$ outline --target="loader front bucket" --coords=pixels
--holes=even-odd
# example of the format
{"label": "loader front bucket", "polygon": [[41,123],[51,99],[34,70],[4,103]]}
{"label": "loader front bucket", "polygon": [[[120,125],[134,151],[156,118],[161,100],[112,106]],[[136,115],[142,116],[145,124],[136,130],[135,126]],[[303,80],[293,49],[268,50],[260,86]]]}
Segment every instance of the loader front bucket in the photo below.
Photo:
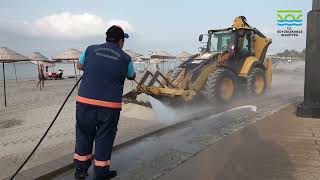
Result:
{"label": "loader front bucket", "polygon": [[[126,103],[132,103],[146,106],[150,106],[150,104],[145,102],[139,101],[137,100],[137,96],[140,94],[144,94],[153,96],[153,97],[157,98],[158,93],[157,92],[157,87],[162,88],[170,87],[173,88],[174,86],[169,82],[168,78],[158,71],[154,74],[149,71],[147,71],[141,79],[136,88],[129,92],[124,95],[123,96],[123,102]],[[150,79],[148,82],[146,80]],[[161,80],[158,78],[162,78]]]}
{"label": "loader front bucket", "polygon": [[135,88],[134,90],[131,91],[122,96],[122,99],[129,100],[136,100],[137,97],[139,93],[138,94],[138,90],[137,92]]}
{"label": "loader front bucket", "polygon": [[123,103],[128,104],[126,103],[131,103],[140,105],[148,107],[152,107],[151,106],[149,102],[138,101],[137,98],[138,94],[139,96],[139,92],[135,89],[131,91],[122,96],[122,99]]}

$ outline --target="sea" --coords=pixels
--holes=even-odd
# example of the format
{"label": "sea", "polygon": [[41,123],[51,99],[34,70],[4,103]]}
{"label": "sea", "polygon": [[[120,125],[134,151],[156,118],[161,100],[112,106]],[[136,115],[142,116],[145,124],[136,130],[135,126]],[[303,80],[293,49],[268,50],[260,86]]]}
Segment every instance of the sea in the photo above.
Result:
{"label": "sea", "polygon": [[[16,69],[17,80],[31,80],[36,79],[38,78],[37,65],[30,62],[20,62],[13,64],[14,63],[5,63],[5,76],[6,80],[15,80],[16,78],[15,73],[15,69]],[[150,70],[148,71],[155,72],[156,70],[156,66],[158,63],[158,68],[160,68],[160,72],[165,73],[174,68],[178,66],[180,62],[178,61],[173,60],[171,61],[155,63],[137,62],[134,63],[134,68],[135,66],[136,73],[143,73],[144,68]],[[74,67],[73,63],[56,63],[54,67],[49,67],[48,70],[50,72],[57,72],[61,68],[64,72],[63,77],[65,78],[76,75],[75,74]],[[3,78],[3,73],[2,62],[0,65],[0,79],[2,82]],[[77,71],[77,75],[82,75],[82,71]],[[14,68],[14,64],[15,65],[16,68]]]}

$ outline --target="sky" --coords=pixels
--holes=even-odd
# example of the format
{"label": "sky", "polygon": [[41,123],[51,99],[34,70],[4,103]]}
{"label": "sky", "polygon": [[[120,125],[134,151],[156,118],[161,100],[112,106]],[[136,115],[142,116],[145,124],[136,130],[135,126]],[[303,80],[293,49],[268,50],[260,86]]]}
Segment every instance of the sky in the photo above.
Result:
{"label": "sky", "polygon": [[[84,50],[89,44],[97,44],[105,42],[105,33],[108,27],[114,24],[120,25],[130,34],[130,38],[126,41],[125,49],[130,49],[145,54],[151,51],[159,51],[164,50],[174,55],[182,51],[195,53],[201,44],[197,41],[199,34],[205,33],[210,29],[229,27],[236,16],[245,16],[250,25],[257,28],[268,37],[272,38],[273,42],[269,49],[269,53],[281,52],[286,49],[302,50],[306,43],[306,30],[307,14],[312,8],[312,0],[244,0],[240,1],[234,0],[199,0],[195,1],[187,0],[120,0],[46,0],[30,0],[26,1],[18,0],[2,0],[0,10],[0,46],[12,49],[25,55],[29,55],[33,52],[39,52],[49,57],[54,56],[70,48]],[[290,10],[297,9],[303,11],[303,20],[302,33],[297,37],[281,37],[277,32],[277,10]]]}

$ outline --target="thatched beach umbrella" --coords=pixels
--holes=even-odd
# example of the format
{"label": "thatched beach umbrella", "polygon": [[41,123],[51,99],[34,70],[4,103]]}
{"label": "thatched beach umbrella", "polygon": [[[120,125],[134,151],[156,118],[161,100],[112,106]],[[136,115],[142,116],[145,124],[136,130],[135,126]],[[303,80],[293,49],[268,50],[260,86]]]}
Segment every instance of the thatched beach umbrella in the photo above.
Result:
{"label": "thatched beach umbrella", "polygon": [[164,61],[167,60],[175,59],[175,56],[172,55],[165,51],[159,51],[161,52],[157,52],[152,55],[151,54],[151,59],[161,59],[162,67],[163,71],[162,69],[162,73],[164,73]]}
{"label": "thatched beach umbrella", "polygon": [[151,58],[154,59],[164,59],[162,60],[167,59],[173,59],[176,57],[172,55],[165,51],[161,51],[159,52],[154,53],[156,54],[151,55]]}
{"label": "thatched beach umbrella", "polygon": [[3,66],[3,77],[4,89],[4,93],[5,107],[7,106],[6,93],[5,72],[5,68],[4,64],[7,63],[12,63],[22,61],[29,61],[30,59],[16,52],[5,47],[2,47],[0,50],[0,62],[2,62]]}
{"label": "thatched beach umbrella", "polygon": [[192,54],[185,51],[184,51],[180,53],[175,57],[180,60],[185,60],[191,57],[192,56],[194,56]]}
{"label": "thatched beach umbrella", "polygon": [[76,67],[75,62],[78,61],[81,53],[81,51],[74,49],[70,49],[61,54],[53,58],[52,59],[52,60],[57,61],[68,61],[73,62],[75,74],[76,81],[78,81]]}
{"label": "thatched beach umbrella", "polygon": [[32,61],[36,61],[49,62],[49,63],[54,61],[49,60],[47,57],[46,57],[40,53],[38,52],[34,52],[30,57],[30,58]]}
{"label": "thatched beach umbrella", "polygon": [[39,65],[41,65],[41,64],[45,67],[53,67],[55,66],[54,61],[51,60],[46,57],[40,53],[38,52],[34,52],[30,57],[32,63]]}
{"label": "thatched beach umbrella", "polygon": [[151,59],[150,55],[143,55],[139,57],[139,59],[141,62],[139,63],[144,62],[145,64],[143,69],[142,71],[141,66],[139,72],[141,73],[145,72],[145,69],[146,71],[149,67],[150,63],[150,59]]}
{"label": "thatched beach umbrella", "polygon": [[59,61],[71,61],[78,60],[81,53],[82,52],[76,49],[68,49],[68,50],[64,52],[53,58],[52,59],[52,60]]}
{"label": "thatched beach umbrella", "polygon": [[32,63],[37,64],[38,66],[42,64],[45,67],[53,67],[55,66],[54,61],[51,60],[46,57],[40,53],[38,52],[34,52],[30,57]]}
{"label": "thatched beach umbrella", "polygon": [[54,67],[55,66],[54,62],[50,62],[38,61],[31,61],[32,63],[39,66],[39,65],[43,65],[43,67]]}
{"label": "thatched beach umbrella", "polygon": [[143,56],[143,55],[134,51],[130,50],[124,50],[126,54],[127,54],[133,59],[131,60],[137,61],[141,61],[139,57]]}
{"label": "thatched beach umbrella", "polygon": [[151,57],[150,55],[144,55],[138,58],[142,59],[140,60],[146,61],[150,61]]}
{"label": "thatched beach umbrella", "polygon": [[[180,63],[182,62],[180,61],[185,61],[189,59],[189,58],[193,56],[194,55],[190,53],[185,51],[183,51],[177,55],[176,58],[176,59],[181,62],[177,62]],[[175,61],[175,65],[173,66],[176,66],[177,61]]]}

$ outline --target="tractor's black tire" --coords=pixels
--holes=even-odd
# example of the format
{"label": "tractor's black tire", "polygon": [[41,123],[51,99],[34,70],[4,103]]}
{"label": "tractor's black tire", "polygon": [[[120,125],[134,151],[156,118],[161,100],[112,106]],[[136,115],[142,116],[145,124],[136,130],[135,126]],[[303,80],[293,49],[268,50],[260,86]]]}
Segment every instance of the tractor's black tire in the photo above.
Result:
{"label": "tractor's black tire", "polygon": [[[264,94],[266,89],[266,80],[265,71],[261,68],[255,67],[257,68],[254,68],[250,71],[248,76],[246,85],[247,87],[247,91],[248,95],[255,96],[259,96]],[[260,88],[256,87],[256,81],[259,76],[262,80],[263,86],[264,87],[260,86]]]}
{"label": "tractor's black tire", "polygon": [[[236,79],[236,75],[231,70],[223,68],[219,68],[211,74],[208,78],[206,83],[202,91],[202,93],[206,99],[208,101],[214,103],[218,102],[227,103],[231,101],[234,97],[236,93],[237,87]],[[232,81],[233,85],[233,91],[231,97],[227,99],[223,98],[221,94],[221,87],[222,81],[225,79],[229,79]]]}
{"label": "tractor's black tire", "polygon": [[173,69],[172,76],[171,75],[172,79],[171,77],[171,82],[175,81],[179,76],[183,69],[184,68],[175,68],[177,69]]}

